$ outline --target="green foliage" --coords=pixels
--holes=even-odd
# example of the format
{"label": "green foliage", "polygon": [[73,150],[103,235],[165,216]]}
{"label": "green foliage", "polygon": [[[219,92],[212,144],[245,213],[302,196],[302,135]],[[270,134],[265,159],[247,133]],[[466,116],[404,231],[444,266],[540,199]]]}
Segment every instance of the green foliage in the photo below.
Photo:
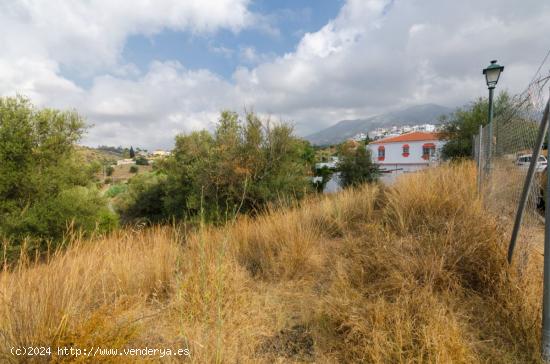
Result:
{"label": "green foliage", "polygon": [[129,172],[132,173],[137,173],[139,169],[138,168],[136,165],[132,165],[131,167],[130,165]]}
{"label": "green foliage", "polygon": [[114,171],[114,167],[110,165],[106,167],[105,171],[107,176],[111,177]]}
{"label": "green foliage", "polygon": [[108,231],[117,226],[117,216],[109,211],[105,200],[95,188],[76,186],[62,191],[58,194],[36,202],[29,208],[21,218],[12,215],[6,222],[7,230],[14,236],[24,237],[25,236],[38,237],[44,240],[61,240],[69,227],[77,231],[90,232],[94,231],[100,233]]}
{"label": "green foliage", "polygon": [[328,166],[324,166],[321,168],[316,170],[316,176],[321,177],[322,179],[320,183],[316,183],[315,186],[317,191],[319,192],[323,192],[326,185],[331,178],[334,172],[334,171],[327,167]]}
{"label": "green foliage", "polygon": [[[180,218],[196,216],[202,211],[207,219],[215,221],[222,221],[238,212],[253,212],[285,196],[300,198],[310,186],[307,176],[310,172],[314,156],[314,151],[310,144],[293,136],[291,127],[282,123],[276,124],[260,120],[254,113],[247,113],[244,122],[235,112],[223,111],[214,134],[202,131],[176,137],[176,145],[170,157],[158,162],[156,170],[167,176],[154,185],[139,181],[153,190],[147,197],[153,206],[162,206],[162,212],[156,210],[133,208],[131,204],[121,204],[120,210],[125,217],[149,217]],[[130,201],[145,194],[145,190],[136,187],[136,191]],[[139,182],[133,178],[131,184]],[[154,203],[152,198],[159,198]]]}
{"label": "green foliage", "polygon": [[124,221],[127,222],[137,219],[146,219],[150,222],[156,222],[164,220],[167,216],[163,204],[166,194],[166,190],[165,186],[166,180],[166,175],[154,172],[152,173],[144,173],[131,178],[125,188],[121,188],[116,194],[115,204],[116,208],[120,213]]}
{"label": "green foliage", "polygon": [[120,183],[112,186],[105,192],[105,196],[109,198],[113,198],[122,193],[127,191],[128,187],[126,184],[122,184]]}
{"label": "green foliage", "polygon": [[357,186],[363,183],[372,182],[378,178],[379,172],[377,166],[372,161],[370,151],[361,143],[358,145],[354,145],[346,143],[340,149],[340,161],[338,167],[340,174],[340,179],[343,187]]}
{"label": "green foliage", "polygon": [[[442,149],[442,154],[445,159],[451,159],[471,157],[472,149],[473,137],[479,133],[479,127],[487,124],[488,120],[488,100],[485,98],[480,98],[466,108],[458,109],[451,115],[450,120],[442,120],[446,123],[442,133],[447,142]],[[511,101],[509,95],[505,92],[501,92],[495,101],[494,110],[494,118],[497,119],[507,110],[511,109]]]}
{"label": "green foliage", "polygon": [[135,158],[135,152],[132,146],[131,145],[129,152],[129,157],[131,158]]}
{"label": "green foliage", "polygon": [[106,204],[96,189],[84,187],[90,184],[93,168],[83,167],[84,163],[76,152],[75,144],[81,137],[84,130],[84,121],[76,112],[47,109],[36,110],[28,100],[22,97],[0,98],[0,237],[12,238],[16,243],[26,237],[35,238],[41,240],[60,239],[69,224],[74,220],[74,226],[85,231],[96,230],[96,220],[100,229],[110,228],[116,224],[113,216],[104,208]]}
{"label": "green foliage", "polygon": [[135,161],[136,165],[149,165],[148,159],[142,156],[139,156],[135,158]]}

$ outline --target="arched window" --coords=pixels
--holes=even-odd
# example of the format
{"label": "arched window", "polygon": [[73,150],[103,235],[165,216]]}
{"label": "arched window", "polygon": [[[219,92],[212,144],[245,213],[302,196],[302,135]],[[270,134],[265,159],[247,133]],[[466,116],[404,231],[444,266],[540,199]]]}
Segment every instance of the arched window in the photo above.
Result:
{"label": "arched window", "polygon": [[422,157],[424,160],[428,160],[435,155],[435,144],[431,143],[424,143],[422,149]]}
{"label": "arched window", "polygon": [[404,144],[402,148],[402,156],[404,157],[408,157],[409,155],[409,146],[408,144]]}
{"label": "arched window", "polygon": [[383,161],[385,158],[385,150],[384,146],[379,146],[378,149],[378,159],[379,161]]}

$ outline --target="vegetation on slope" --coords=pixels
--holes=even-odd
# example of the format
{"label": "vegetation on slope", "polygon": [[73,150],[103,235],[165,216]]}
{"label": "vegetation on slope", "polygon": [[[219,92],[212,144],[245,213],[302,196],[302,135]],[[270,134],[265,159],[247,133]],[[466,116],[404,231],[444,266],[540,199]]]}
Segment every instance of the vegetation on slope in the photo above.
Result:
{"label": "vegetation on slope", "polygon": [[96,187],[91,184],[93,171],[83,166],[83,161],[77,151],[75,145],[84,132],[84,121],[76,112],[62,111],[50,109],[37,109],[26,99],[22,97],[0,98],[0,239],[9,239],[15,247],[25,243],[39,247],[51,241],[59,244],[69,225],[84,232],[99,231],[107,231],[117,226],[117,218],[107,207],[106,202],[100,195]]}
{"label": "vegetation on slope", "polygon": [[0,275],[0,350],[2,359],[16,361],[8,352],[15,345],[60,345],[116,347],[189,347],[192,362],[305,361],[328,362],[537,362],[540,325],[540,259],[535,256],[520,267],[506,265],[504,242],[493,217],[485,212],[475,192],[475,169],[469,164],[458,164],[404,176],[392,187],[386,189],[370,184],[331,196],[314,197],[293,208],[279,209],[255,217],[242,217],[222,228],[204,227],[191,233],[176,227],[155,227],[141,231],[119,231],[91,243],[74,238],[73,245],[41,264],[22,263]]}

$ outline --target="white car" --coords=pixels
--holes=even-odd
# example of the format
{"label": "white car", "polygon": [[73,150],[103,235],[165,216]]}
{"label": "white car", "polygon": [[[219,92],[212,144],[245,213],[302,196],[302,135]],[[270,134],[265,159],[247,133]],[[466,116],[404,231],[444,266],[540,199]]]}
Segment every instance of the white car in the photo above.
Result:
{"label": "white car", "polygon": [[[531,162],[532,155],[528,154],[529,155],[522,155],[517,158],[516,163],[517,166],[528,168]],[[539,156],[538,161],[536,165],[536,172],[541,172],[545,170],[547,166],[547,159],[543,156]]]}

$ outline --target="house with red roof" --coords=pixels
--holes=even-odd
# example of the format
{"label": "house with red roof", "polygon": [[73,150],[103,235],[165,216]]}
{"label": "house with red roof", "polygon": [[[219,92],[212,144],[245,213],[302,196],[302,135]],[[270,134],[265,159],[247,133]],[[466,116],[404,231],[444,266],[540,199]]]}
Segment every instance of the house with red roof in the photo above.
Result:
{"label": "house with red roof", "polygon": [[381,172],[390,173],[395,173],[410,172],[425,168],[438,162],[441,149],[445,143],[439,133],[415,131],[374,141],[367,145],[370,151],[373,162],[379,165]]}

